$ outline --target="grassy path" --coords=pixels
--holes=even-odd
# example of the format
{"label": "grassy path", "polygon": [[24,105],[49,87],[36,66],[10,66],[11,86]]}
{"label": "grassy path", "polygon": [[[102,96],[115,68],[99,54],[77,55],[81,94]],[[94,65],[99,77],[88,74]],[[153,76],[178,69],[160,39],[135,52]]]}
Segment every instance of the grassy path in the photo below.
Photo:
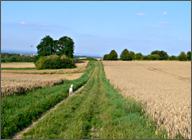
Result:
{"label": "grassy path", "polygon": [[53,111],[48,114],[45,118],[41,120],[33,127],[30,130],[23,134],[22,139],[89,139],[93,138],[106,139],[158,139],[167,138],[167,134],[165,130],[163,131],[158,131],[157,136],[155,133],[156,129],[155,125],[150,118],[145,117],[141,103],[137,102],[133,99],[124,98],[113,88],[105,77],[104,69],[101,62],[95,62],[95,68],[87,83],[81,91],[70,97],[66,99]]}

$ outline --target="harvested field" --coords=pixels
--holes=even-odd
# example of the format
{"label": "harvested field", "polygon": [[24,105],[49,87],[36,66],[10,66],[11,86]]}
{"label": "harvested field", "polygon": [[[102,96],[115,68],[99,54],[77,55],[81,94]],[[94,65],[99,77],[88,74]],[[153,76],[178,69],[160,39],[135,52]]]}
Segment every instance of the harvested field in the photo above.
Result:
{"label": "harvested field", "polygon": [[35,64],[32,62],[13,62],[9,63],[1,63],[1,68],[35,68]]}
{"label": "harvested field", "polygon": [[[1,73],[11,73],[28,74],[61,74],[76,73],[80,73],[85,72],[86,67],[89,61],[81,61],[80,63],[76,63],[74,64],[78,67],[71,69],[54,69],[48,70],[50,69],[42,70],[1,70]],[[1,68],[26,68],[30,66],[33,67],[35,67],[34,63],[12,63],[14,64],[10,63],[1,63]]]}
{"label": "harvested field", "polygon": [[[86,67],[88,63],[88,61],[83,62],[85,63],[76,63],[77,67],[78,68],[73,69],[69,69],[51,70],[1,70],[1,97],[9,95],[21,94],[25,92],[25,91],[29,91],[33,90],[37,88],[41,88],[47,86],[52,86],[56,84],[63,83],[65,79],[72,80],[79,78],[83,73],[86,69]],[[38,73],[36,74],[30,74],[34,72],[35,71]],[[27,65],[29,64],[25,65],[27,63],[24,63],[25,66],[29,66]],[[43,75],[41,74],[44,73]]]}
{"label": "harvested field", "polygon": [[170,138],[172,138],[177,134],[181,134],[185,138],[191,139],[191,62],[169,61],[115,61],[103,61],[106,76],[110,81],[119,91],[123,96],[130,97],[134,98],[142,102],[146,107],[146,113],[149,114],[151,113],[153,117],[157,122],[159,126],[165,125],[168,132]]}

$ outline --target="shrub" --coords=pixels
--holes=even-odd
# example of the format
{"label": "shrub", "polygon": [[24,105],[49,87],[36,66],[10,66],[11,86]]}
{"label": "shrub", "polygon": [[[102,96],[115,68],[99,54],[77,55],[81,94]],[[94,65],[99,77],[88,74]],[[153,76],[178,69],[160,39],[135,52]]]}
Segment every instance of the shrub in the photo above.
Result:
{"label": "shrub", "polygon": [[179,60],[177,56],[171,55],[173,56],[171,56],[167,59],[172,60]]}
{"label": "shrub", "polygon": [[148,55],[148,60],[159,60],[160,58],[160,56],[156,54],[151,54],[153,55]]}
{"label": "shrub", "polygon": [[42,67],[43,62],[48,58],[45,56],[41,56],[35,64],[35,65],[38,70],[43,68]]}
{"label": "shrub", "polygon": [[1,58],[1,62],[6,62],[5,58]]}
{"label": "shrub", "polygon": [[109,54],[105,54],[103,58],[103,60],[109,60]]}
{"label": "shrub", "polygon": [[144,55],[143,57],[142,55],[142,60],[148,60],[148,55]]}
{"label": "shrub", "polygon": [[62,55],[61,57],[60,57],[56,55],[50,55],[48,56],[41,56],[37,62],[35,64],[37,69],[53,69],[68,68],[74,68],[75,66],[75,64],[72,59],[71,59],[67,57]]}

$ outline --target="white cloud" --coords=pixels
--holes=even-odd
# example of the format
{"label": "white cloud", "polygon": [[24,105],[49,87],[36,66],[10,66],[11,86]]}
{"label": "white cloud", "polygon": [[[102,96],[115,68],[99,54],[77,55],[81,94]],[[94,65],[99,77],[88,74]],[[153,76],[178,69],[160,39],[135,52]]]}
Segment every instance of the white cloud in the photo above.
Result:
{"label": "white cloud", "polygon": [[169,24],[169,20],[168,22],[161,22],[158,24]]}
{"label": "white cloud", "polygon": [[19,24],[23,25],[36,26],[44,26],[45,27],[49,25],[45,24],[38,24],[32,23],[20,22]]}
{"label": "white cloud", "polygon": [[24,22],[20,22],[20,24],[25,25],[27,24]]}
{"label": "white cloud", "polygon": [[145,16],[147,14],[142,13],[138,13],[135,15],[140,16]]}
{"label": "white cloud", "polygon": [[177,39],[180,40],[184,40],[181,38]]}
{"label": "white cloud", "polygon": [[164,15],[168,14],[166,13],[168,12],[163,12]]}
{"label": "white cloud", "polygon": [[153,27],[158,28],[164,27],[165,26],[157,25],[153,25]]}

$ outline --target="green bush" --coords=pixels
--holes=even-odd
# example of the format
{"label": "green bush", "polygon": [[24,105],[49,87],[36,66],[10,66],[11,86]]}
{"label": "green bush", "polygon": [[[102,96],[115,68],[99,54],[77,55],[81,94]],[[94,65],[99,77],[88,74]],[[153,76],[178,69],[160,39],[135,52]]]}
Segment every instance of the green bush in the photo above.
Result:
{"label": "green bush", "polygon": [[60,57],[56,55],[51,55],[47,56],[41,56],[37,62],[35,64],[37,69],[55,69],[68,68],[72,68],[76,67],[74,61],[71,59],[63,55]]}
{"label": "green bush", "polygon": [[35,62],[35,65],[38,70],[43,68],[42,67],[43,62],[48,58],[46,56],[42,56],[37,60],[39,61]]}
{"label": "green bush", "polygon": [[143,57],[142,55],[142,60],[148,60],[148,55],[144,55]]}
{"label": "green bush", "polygon": [[1,62],[6,62],[5,58],[1,58]]}
{"label": "green bush", "polygon": [[103,58],[103,60],[109,60],[109,54],[105,54]]}
{"label": "green bush", "polygon": [[177,56],[171,55],[173,56],[171,56],[167,59],[172,60],[179,60]]}
{"label": "green bush", "polygon": [[148,55],[148,60],[159,60],[160,58],[160,56],[156,54],[151,54],[153,55]]}

